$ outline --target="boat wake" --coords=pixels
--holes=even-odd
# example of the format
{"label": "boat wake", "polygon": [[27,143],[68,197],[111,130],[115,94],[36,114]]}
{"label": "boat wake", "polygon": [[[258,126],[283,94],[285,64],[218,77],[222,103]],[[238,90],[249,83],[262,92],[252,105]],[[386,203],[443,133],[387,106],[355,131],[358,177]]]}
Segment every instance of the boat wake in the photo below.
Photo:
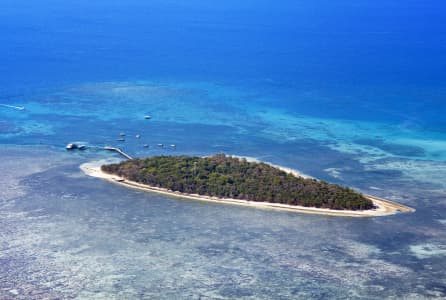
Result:
{"label": "boat wake", "polygon": [[21,106],[16,106],[4,104],[0,104],[0,106],[1,106],[14,109],[17,110],[25,110],[25,107]]}

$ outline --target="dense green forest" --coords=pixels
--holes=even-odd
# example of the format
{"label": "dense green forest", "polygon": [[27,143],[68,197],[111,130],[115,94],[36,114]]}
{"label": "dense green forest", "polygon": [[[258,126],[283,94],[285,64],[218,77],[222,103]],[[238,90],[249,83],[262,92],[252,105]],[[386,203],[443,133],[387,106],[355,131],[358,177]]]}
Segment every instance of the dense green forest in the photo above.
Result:
{"label": "dense green forest", "polygon": [[370,209],[374,207],[372,201],[349,188],[313,179],[307,179],[289,174],[277,168],[264,163],[249,162],[245,160],[219,154],[209,157],[169,156],[157,156],[144,159],[129,160],[116,164],[104,165],[101,169],[105,172],[118,175],[132,181],[184,193],[256,201],[260,201],[321,208],[359,210]]}

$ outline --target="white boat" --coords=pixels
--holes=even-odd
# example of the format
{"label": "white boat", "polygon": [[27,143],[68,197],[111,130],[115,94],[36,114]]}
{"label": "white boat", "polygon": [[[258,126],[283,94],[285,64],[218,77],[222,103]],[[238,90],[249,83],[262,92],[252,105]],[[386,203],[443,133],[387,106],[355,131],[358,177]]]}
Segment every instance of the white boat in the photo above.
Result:
{"label": "white boat", "polygon": [[69,150],[77,149],[78,147],[77,145],[73,143],[70,143],[66,145],[66,149]]}
{"label": "white boat", "polygon": [[145,117],[143,118],[148,119],[149,119],[153,118],[149,115],[145,115]]}
{"label": "white boat", "polygon": [[66,145],[66,150],[76,150],[74,149],[82,150],[86,150],[87,148],[87,146],[85,145],[79,145],[74,143],[70,143]]}

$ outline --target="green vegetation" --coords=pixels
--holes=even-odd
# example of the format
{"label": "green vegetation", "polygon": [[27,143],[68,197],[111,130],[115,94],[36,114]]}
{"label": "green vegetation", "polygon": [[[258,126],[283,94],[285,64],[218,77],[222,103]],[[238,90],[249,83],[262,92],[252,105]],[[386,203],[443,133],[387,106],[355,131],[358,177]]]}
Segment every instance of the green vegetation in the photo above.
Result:
{"label": "green vegetation", "polygon": [[361,210],[373,208],[373,202],[362,195],[348,188],[313,179],[307,179],[289,174],[277,168],[264,163],[256,163],[219,154],[206,158],[182,156],[159,156],[143,159],[130,160],[119,163],[101,166],[104,172],[118,175],[132,181],[155,187],[158,187],[189,194],[196,194],[224,198],[228,198],[306,206],[311,207],[336,209]]}

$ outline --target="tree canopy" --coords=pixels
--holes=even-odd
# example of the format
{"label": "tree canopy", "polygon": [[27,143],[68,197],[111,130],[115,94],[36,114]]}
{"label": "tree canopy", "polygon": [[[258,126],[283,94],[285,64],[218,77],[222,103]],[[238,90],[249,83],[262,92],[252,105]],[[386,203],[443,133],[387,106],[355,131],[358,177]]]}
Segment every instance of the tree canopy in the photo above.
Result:
{"label": "tree canopy", "polygon": [[363,210],[373,208],[373,202],[350,188],[329,183],[322,181],[295,176],[265,163],[250,162],[246,160],[219,154],[208,157],[172,156],[158,156],[142,159],[129,160],[116,164],[103,165],[102,170],[107,173],[118,175],[129,180],[155,187],[164,188],[182,193],[203,195],[222,198],[228,198],[275,203],[341,210]]}

